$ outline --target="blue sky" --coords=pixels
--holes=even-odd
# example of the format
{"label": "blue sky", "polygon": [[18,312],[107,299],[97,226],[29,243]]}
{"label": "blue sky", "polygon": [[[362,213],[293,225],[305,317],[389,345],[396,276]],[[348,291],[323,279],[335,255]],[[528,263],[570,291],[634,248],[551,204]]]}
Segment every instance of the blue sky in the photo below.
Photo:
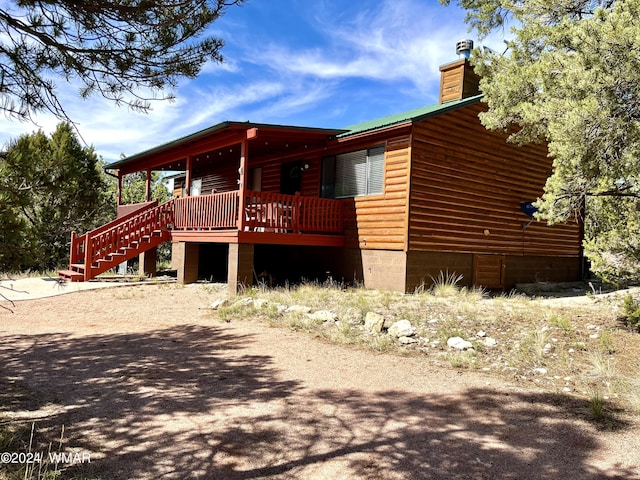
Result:
{"label": "blue sky", "polygon": [[[241,7],[233,7],[211,27],[213,33],[225,40],[224,64],[207,64],[197,79],[183,81],[175,92],[177,101],[153,103],[153,111],[147,114],[135,113],[96,97],[81,101],[74,86],[58,81],[60,97],[68,113],[77,122],[81,138],[108,162],[118,160],[121,154],[130,155],[226,120],[337,128],[436,103],[439,85],[439,66],[457,59],[454,43],[463,38],[477,39],[474,32],[468,32],[463,11],[454,6],[444,7],[436,0],[250,0]],[[38,126],[0,117],[0,148],[13,138],[41,127],[46,132],[51,132],[59,121],[42,114],[37,118]],[[482,44],[501,51],[503,46],[501,36],[483,39]]]}

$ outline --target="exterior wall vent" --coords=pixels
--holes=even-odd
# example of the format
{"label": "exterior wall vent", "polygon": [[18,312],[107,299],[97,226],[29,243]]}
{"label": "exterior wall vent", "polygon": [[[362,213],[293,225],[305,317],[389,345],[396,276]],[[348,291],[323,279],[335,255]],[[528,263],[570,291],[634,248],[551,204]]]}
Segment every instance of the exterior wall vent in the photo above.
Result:
{"label": "exterior wall vent", "polygon": [[456,46],[456,54],[465,56],[463,58],[469,59],[474,46],[473,40],[467,39],[457,41]]}

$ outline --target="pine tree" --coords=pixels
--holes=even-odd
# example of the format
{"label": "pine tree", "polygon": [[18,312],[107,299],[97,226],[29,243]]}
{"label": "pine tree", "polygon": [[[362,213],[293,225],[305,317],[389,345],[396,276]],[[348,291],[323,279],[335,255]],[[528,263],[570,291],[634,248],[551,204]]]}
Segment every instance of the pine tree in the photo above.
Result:
{"label": "pine tree", "polygon": [[554,223],[586,215],[585,251],[592,260],[594,271],[613,279],[628,277],[640,278],[639,218],[640,198],[640,89],[640,0],[565,0],[561,1],[491,0],[459,0],[458,4],[468,10],[467,22],[482,35],[498,29],[511,28],[506,53],[476,50],[472,62],[482,78],[481,89],[490,110],[480,117],[486,128],[511,131],[510,140],[517,143],[546,142],[554,162],[553,173],[546,183],[544,195],[537,203],[539,217]]}
{"label": "pine tree", "polygon": [[61,123],[49,138],[41,131],[21,136],[10,145],[4,159],[0,165],[0,176],[3,180],[0,197],[5,203],[4,215],[0,218],[7,230],[3,229],[0,244],[12,246],[13,253],[4,260],[0,259],[0,270],[26,269],[45,270],[56,268],[68,261],[69,236],[71,231],[85,232],[103,223],[113,207],[99,159],[93,149],[81,146],[70,123]]}

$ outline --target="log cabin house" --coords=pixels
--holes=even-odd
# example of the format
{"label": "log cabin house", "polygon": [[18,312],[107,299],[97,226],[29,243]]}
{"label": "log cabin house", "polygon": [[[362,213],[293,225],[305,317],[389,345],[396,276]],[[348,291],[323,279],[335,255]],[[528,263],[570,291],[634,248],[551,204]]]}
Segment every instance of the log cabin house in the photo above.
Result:
{"label": "log cabin house", "polygon": [[118,177],[141,171],[184,171],[184,175],[175,177],[174,199],[164,204],[118,205],[118,220],[80,236],[72,233],[70,269],[59,272],[61,276],[74,281],[88,280],[127,259],[139,255],[141,267],[148,273],[155,273],[155,246],[164,241],[172,241],[172,261],[181,284],[204,278],[227,278],[231,294],[242,284],[254,284],[262,271],[281,279],[330,277],[363,283],[365,287],[409,292],[444,271],[461,274],[464,284],[504,289],[521,282],[578,280],[581,276],[583,227],[577,223],[549,225],[531,218],[530,203],[540,196],[553,164],[544,145],[517,146],[507,143],[505,134],[487,131],[477,117],[486,107],[478,90],[478,79],[466,58],[441,67],[440,103],[341,129],[332,129],[239,122],[225,122],[110,164],[107,168]]}

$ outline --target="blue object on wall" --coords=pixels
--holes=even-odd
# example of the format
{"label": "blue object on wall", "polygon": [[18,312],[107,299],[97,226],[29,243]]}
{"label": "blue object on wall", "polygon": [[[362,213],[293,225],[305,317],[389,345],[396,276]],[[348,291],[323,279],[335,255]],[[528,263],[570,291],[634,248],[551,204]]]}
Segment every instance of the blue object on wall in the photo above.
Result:
{"label": "blue object on wall", "polygon": [[521,204],[520,202],[520,207],[523,213],[527,215],[532,217],[538,210],[533,204],[533,202],[522,202]]}

